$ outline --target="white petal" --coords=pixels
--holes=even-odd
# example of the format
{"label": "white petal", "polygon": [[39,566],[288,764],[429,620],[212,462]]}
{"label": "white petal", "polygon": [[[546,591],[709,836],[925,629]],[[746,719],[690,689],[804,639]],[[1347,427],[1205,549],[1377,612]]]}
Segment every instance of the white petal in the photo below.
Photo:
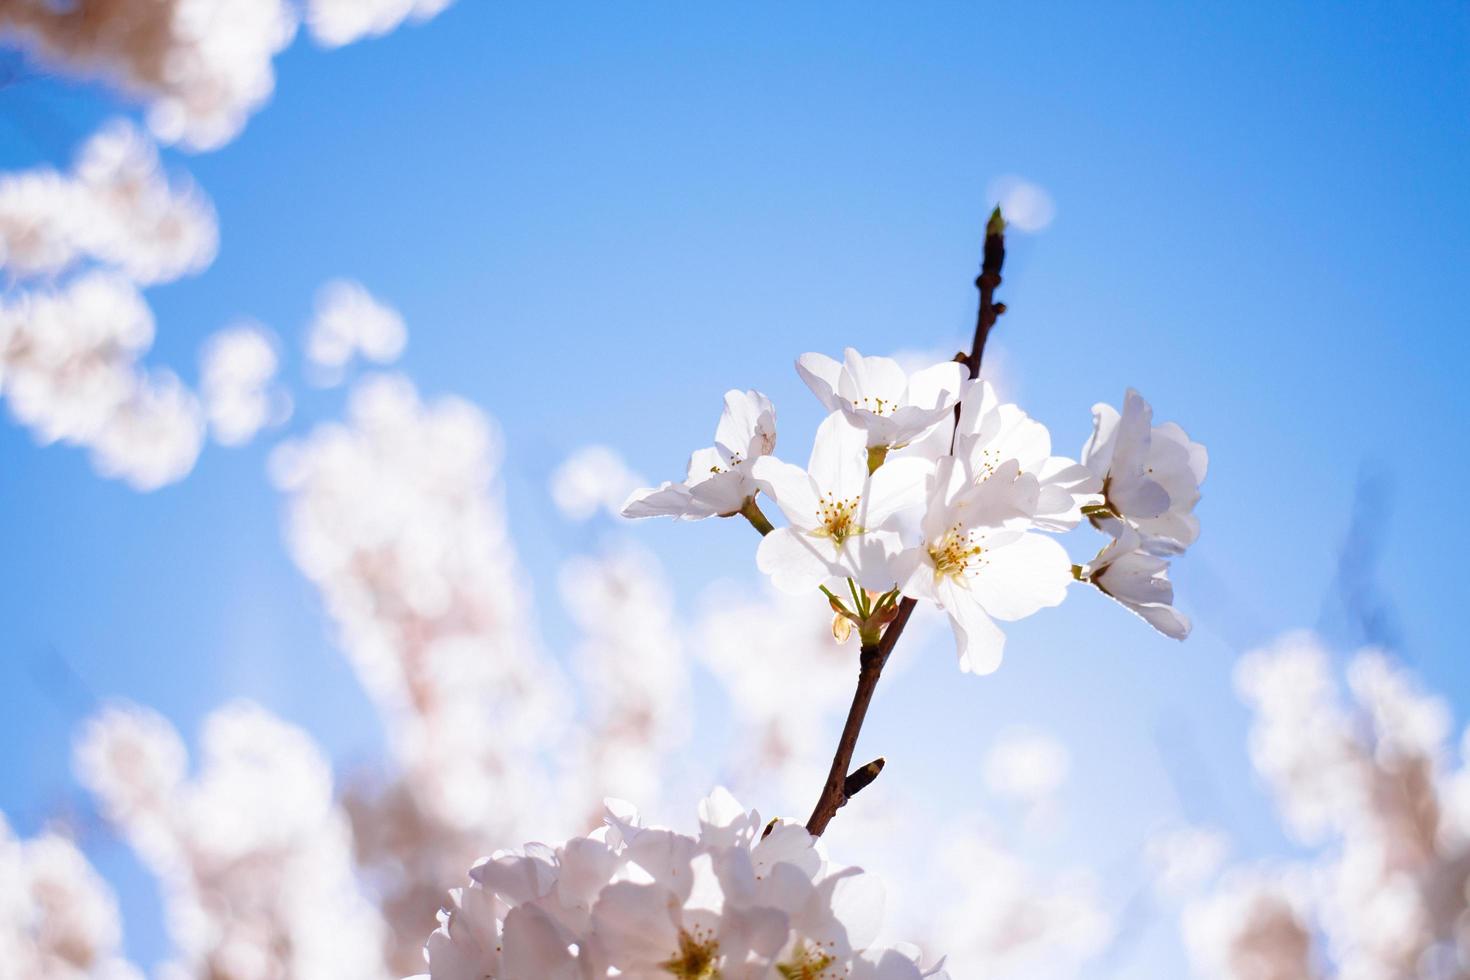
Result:
{"label": "white petal", "polygon": [[956,640],[960,670],[981,675],[994,672],[1001,663],[1006,636],[986,614],[976,599],[968,590],[954,586],[951,579],[943,579],[940,586],[941,604],[949,615]]}
{"label": "white petal", "polygon": [[859,524],[864,528],[877,529],[900,511],[924,505],[929,478],[934,470],[929,462],[920,458],[905,457],[887,461],[872,474],[863,493],[859,511]]}
{"label": "white petal", "polygon": [[881,357],[862,357],[853,347],[844,350],[843,371],[839,379],[837,394],[856,407],[863,407],[864,399],[881,399],[885,402],[896,406],[902,404],[908,384],[908,377],[899,364],[891,358]]}
{"label": "white petal", "polygon": [[868,443],[867,434],[848,420],[844,413],[836,412],[829,415],[818,428],[808,468],[812,480],[821,492],[830,493],[840,500],[853,498],[861,493],[868,474]]}
{"label": "white petal", "polygon": [[836,557],[830,538],[816,538],[791,527],[776,529],[762,538],[756,554],[758,569],[770,576],[775,587],[784,592],[799,595],[809,593],[833,576],[831,566]]}
{"label": "white petal", "polygon": [[666,482],[655,488],[646,488],[634,491],[623,505],[621,515],[626,518],[636,519],[660,516],[666,516],[679,519],[694,520],[712,516],[714,512],[707,506],[695,501],[686,485]]}
{"label": "white petal", "polygon": [[970,589],[988,614],[1003,621],[1014,621],[1033,614],[1043,608],[1061,604],[1072,579],[1070,558],[1059,543],[1040,534],[1026,533],[1012,543],[986,551],[981,557],[983,565],[969,580]]}
{"label": "white petal", "polygon": [[842,372],[842,365],[831,357],[818,353],[806,353],[799,358],[796,364],[797,372],[829,412],[836,411],[841,407],[840,402],[836,395],[838,380]]}
{"label": "white petal", "polygon": [[772,452],[775,445],[775,413],[771,402],[761,392],[732,390],[725,394],[725,405],[716,433],[716,444],[725,449],[728,454],[737,454],[745,460]]}
{"label": "white petal", "polygon": [[932,409],[948,409],[958,401],[963,387],[969,376],[967,367],[955,361],[948,361],[920,370],[909,377],[907,389],[907,403],[921,408]]}
{"label": "white petal", "polygon": [[815,528],[818,524],[818,500],[817,491],[807,471],[771,456],[766,456],[755,461],[751,468],[751,475],[759,489],[774,500],[792,526],[807,529]]}

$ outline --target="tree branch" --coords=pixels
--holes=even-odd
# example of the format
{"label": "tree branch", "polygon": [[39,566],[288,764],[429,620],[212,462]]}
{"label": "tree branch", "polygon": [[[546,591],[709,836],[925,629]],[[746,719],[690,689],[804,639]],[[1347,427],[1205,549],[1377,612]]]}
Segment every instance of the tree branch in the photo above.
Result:
{"label": "tree branch", "polygon": [[[857,742],[873,695],[889,656],[901,635],[917,603],[913,598],[905,597],[900,601],[895,617],[885,630],[877,644],[864,646],[861,651],[858,684],[822,792],[806,825],[807,831],[816,837],[822,834],[838,810],[848,799],[873,781],[882,767],[881,758],[855,772],[849,772]],[[979,376],[984,348],[991,330],[1005,309],[1004,304],[994,304],[994,292],[1002,281],[1001,270],[1005,258],[1004,235],[1005,223],[998,206],[992,213],[987,224],[981,272],[975,282],[980,298],[972,349],[965,359],[972,380]]]}

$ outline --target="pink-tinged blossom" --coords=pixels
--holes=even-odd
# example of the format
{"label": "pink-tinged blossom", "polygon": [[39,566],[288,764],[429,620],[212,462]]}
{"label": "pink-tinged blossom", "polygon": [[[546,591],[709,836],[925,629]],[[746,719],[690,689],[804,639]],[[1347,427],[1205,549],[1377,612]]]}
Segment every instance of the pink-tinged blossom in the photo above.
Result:
{"label": "pink-tinged blossom", "polygon": [[1309,851],[1295,866],[1264,878],[1247,870],[1226,877],[1217,891],[1186,912],[1186,935],[1217,978],[1244,980],[1332,976],[1351,980],[1405,977],[1460,978],[1470,954],[1464,923],[1470,918],[1470,816],[1460,803],[1470,766],[1448,745],[1449,715],[1444,703],[1419,691],[1412,678],[1379,651],[1360,652],[1345,670],[1351,699],[1345,699],[1326,651],[1311,633],[1293,633],[1243,657],[1235,670],[1237,687],[1256,715],[1250,737],[1252,761],[1276,796],[1286,831]]}
{"label": "pink-tinged blossom", "polygon": [[601,813],[600,800],[606,796],[637,797],[651,801],[662,797],[668,789],[669,754],[689,737],[691,694],[685,638],[675,615],[674,595],[655,556],[626,545],[600,555],[573,558],[563,565],[559,578],[563,604],[582,633],[573,650],[573,663],[587,702],[587,715],[572,738],[571,766],[561,777],[569,807],[583,808],[587,819],[578,826],[594,826]]}
{"label": "pink-tinged blossom", "polygon": [[198,150],[215,150],[239,134],[249,116],[264,106],[274,87],[272,58],[290,42],[296,31],[296,10],[284,0],[91,0],[83,4],[59,4],[44,0],[15,0],[0,7],[0,37],[9,36],[32,50],[39,59],[75,76],[105,80],[148,104],[148,123],[159,138]]}
{"label": "pink-tinged blossom", "polygon": [[59,291],[41,290],[0,303],[0,388],[11,414],[44,444],[59,441],[88,448],[99,473],[125,480],[138,490],[151,490],[181,479],[193,468],[203,441],[203,418],[198,399],[169,372],[145,369],[138,363],[153,341],[153,316],[134,285],[117,275],[93,271],[78,278]]}
{"label": "pink-tinged blossom", "polygon": [[141,284],[168,282],[207,267],[217,253],[218,233],[213,206],[188,178],[166,176],[153,143],[130,123],[116,119],[100,128],[79,150],[72,171],[65,175],[46,167],[0,175],[0,266],[17,278],[60,275],[86,262],[114,269]]}
{"label": "pink-tinged blossom", "polygon": [[212,977],[216,980],[266,980],[277,977],[320,980],[349,976],[373,980],[390,976],[384,962],[385,934],[378,914],[359,887],[353,864],[353,843],[345,813],[334,803],[329,765],[307,735],[252,704],[238,702],[217,710],[204,723],[196,775],[183,779],[181,741],[165,718],[145,709],[118,705],[105,709],[83,727],[76,749],[77,777],[97,795],[101,809],[159,879],[175,954],[164,975]]}
{"label": "pink-tinged blossom", "polygon": [[712,516],[728,517],[740,512],[746,501],[755,497],[758,489],[753,473],[754,463],[774,451],[776,440],[776,416],[771,402],[760,392],[731,390],[725,394],[725,406],[716,430],[715,445],[694,452],[689,461],[686,480],[681,483],[665,482],[658,487],[636,490],[622,507],[622,516],[630,518],[665,516],[683,520],[697,520]]}
{"label": "pink-tinged blossom", "polygon": [[969,374],[966,368],[957,362],[943,362],[910,374],[894,359],[883,357],[865,357],[848,347],[841,362],[819,353],[806,353],[797,360],[797,371],[829,412],[841,412],[851,423],[864,432],[867,447],[877,450],[897,449],[910,443],[945,418],[959,399]]}
{"label": "pink-tinged blossom", "polygon": [[779,590],[800,594],[850,578],[874,592],[892,589],[896,577],[888,564],[901,545],[897,520],[922,504],[925,482],[932,468],[927,461],[916,458],[894,459],[870,473],[867,435],[844,415],[835,411],[819,426],[806,470],[770,456],[758,460],[752,472],[760,488],[774,500],[790,524],[764,536],[757,551],[757,564]]}
{"label": "pink-tinged blossom", "polygon": [[1200,498],[1200,486],[1206,475],[1208,459],[1204,445],[1192,442],[1180,427],[1173,423],[1152,426],[1152,408],[1134,389],[1127,390],[1122,413],[1101,402],[1093,407],[1094,430],[1083,450],[1082,461],[1101,481],[1104,501],[1093,516],[1100,529],[1117,534],[1125,524],[1138,532],[1144,550],[1161,557],[1180,554],[1199,537],[1199,523],[1193,511]]}
{"label": "pink-tinged blossom", "polygon": [[701,804],[698,836],[643,825],[628,805],[610,801],[605,825],[590,835],[558,846],[528,845],[523,852],[499,852],[470,871],[471,884],[455,891],[426,949],[431,980],[520,980],[526,978],[585,980],[610,973],[639,980],[660,978],[750,980],[832,975],[877,980],[915,980],[945,977],[939,968],[922,969],[912,948],[881,948],[873,945],[882,917],[882,885],[859,869],[830,865],[818,842],[799,825],[778,819],[767,828],[757,813],[744,811],[727,793],[718,790]]}
{"label": "pink-tinged blossom", "polygon": [[[320,425],[304,439],[284,445],[273,459],[273,476],[286,497],[286,532],[291,554],[304,575],[316,586],[352,665],[383,718],[396,767],[387,782],[353,785],[346,796],[363,869],[382,885],[381,905],[393,934],[391,962],[396,970],[412,971],[439,897],[488,844],[522,840],[533,818],[544,824],[543,805],[554,793],[541,753],[556,743],[567,707],[557,667],[539,654],[523,572],[517,561],[499,481],[499,443],[493,422],[474,406],[453,397],[425,403],[406,378],[390,376],[366,379],[353,388],[345,421]],[[557,801],[563,821],[581,827],[582,803]]]}
{"label": "pink-tinged blossom", "polygon": [[142,980],[143,974],[121,956],[122,924],[115,895],[71,839],[56,831],[46,831],[30,839],[16,839],[0,814],[0,928],[0,976],[9,980]]}
{"label": "pink-tinged blossom", "polygon": [[[1061,602],[1071,579],[1070,561],[1060,545],[1044,535],[1028,531],[1040,492],[1035,476],[1021,473],[1015,459],[1004,461],[992,471],[976,475],[954,457],[944,457],[928,479],[926,508],[917,544],[907,547],[892,563],[899,587],[905,596],[935,603],[949,615],[962,671],[984,674],[995,670],[1001,661],[1006,636],[993,620],[1014,621]],[[886,463],[879,473],[903,459]]]}

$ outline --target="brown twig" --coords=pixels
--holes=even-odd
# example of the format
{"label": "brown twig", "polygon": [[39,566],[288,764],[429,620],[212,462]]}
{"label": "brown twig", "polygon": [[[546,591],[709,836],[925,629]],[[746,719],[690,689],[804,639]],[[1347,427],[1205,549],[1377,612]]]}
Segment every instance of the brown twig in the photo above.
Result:
{"label": "brown twig", "polygon": [[[881,759],[850,774],[853,754],[873,695],[887,660],[903,631],[917,603],[914,598],[904,597],[898,605],[897,613],[876,644],[864,646],[861,651],[858,682],[825,784],[806,826],[807,831],[816,837],[822,834],[838,810],[848,799],[873,781],[882,767]],[[981,296],[972,348],[965,360],[972,380],[979,375],[984,348],[990,332],[999,316],[1005,312],[1004,304],[994,304],[994,292],[1001,282],[1001,269],[1005,258],[1004,235],[1005,224],[998,206],[988,220],[981,272],[975,282]]]}

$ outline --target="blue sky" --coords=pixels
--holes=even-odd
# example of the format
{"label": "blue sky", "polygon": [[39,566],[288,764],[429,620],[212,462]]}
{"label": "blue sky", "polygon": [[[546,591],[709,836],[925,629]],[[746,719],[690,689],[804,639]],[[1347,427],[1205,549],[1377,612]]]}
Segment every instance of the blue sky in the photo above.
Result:
{"label": "blue sky", "polygon": [[[1200,543],[1173,572],[1197,635],[1177,646],[1091,594],[1011,629],[1007,663],[993,678],[957,678],[945,637],[886,690],[865,737],[909,791],[958,806],[985,805],[978,760],[988,737],[1019,722],[1054,731],[1073,747],[1075,773],[1064,800],[1079,811],[1045,860],[1094,860],[1137,846],[1141,824],[1178,814],[1228,828],[1246,857],[1285,848],[1244,753],[1245,716],[1229,687],[1233,655],[1288,628],[1318,624],[1365,464],[1392,484],[1392,501],[1372,523],[1384,546],[1375,577],[1402,624],[1402,653],[1465,719],[1470,699],[1458,613],[1467,599],[1460,557],[1470,540],[1453,501],[1470,479],[1466,261],[1470,256],[1470,11],[1464,4],[1028,5],[986,10],[977,5],[513,5],[464,0],[432,23],[327,54],[301,39],[279,59],[276,96],[234,143],[211,155],[170,154],[215,200],[223,239],[218,261],[202,276],[148,291],[160,325],[151,361],[193,377],[199,341],[240,314],[259,317],[296,353],[316,286],[332,276],[354,276],[404,312],[412,335],[402,366],[427,394],[462,393],[496,416],[506,433],[508,502],[551,646],[570,636],[554,600],[557,563],[627,529],[565,526],[544,494],[550,469],[579,444],[609,443],[652,478],[678,475],[689,448],[707,443],[726,387],[759,387],[777,402],[784,455],[801,460],[820,411],[790,366],[802,351],[956,349],[968,338],[988,182],[1018,173],[1050,191],[1058,216],[1041,234],[1012,236],[996,343],[1016,397],[1072,453],[1087,437],[1090,405],[1134,386],[1211,450]],[[69,735],[93,698],[125,696],[160,708],[187,732],[226,698],[254,696],[319,737],[342,766],[374,756],[380,735],[310,589],[286,557],[264,463],[274,437],[235,451],[211,446],[184,483],[146,496],[94,476],[79,451],[34,446],[28,432],[0,425],[0,617],[0,807],[25,831],[79,798],[68,773]],[[40,78],[0,90],[0,168],[63,163],[102,118],[127,109],[100,90]],[[691,610],[701,584],[720,577],[755,580],[749,528],[710,522],[695,527],[641,524],[632,533],[665,559]],[[118,845],[96,841],[93,852],[124,889],[134,954],[149,962],[163,943],[143,877]],[[288,433],[339,413],[341,395],[294,385],[301,397]],[[1161,925],[1127,966],[1176,963]],[[1354,631],[1332,617],[1324,626],[1346,644]]]}

